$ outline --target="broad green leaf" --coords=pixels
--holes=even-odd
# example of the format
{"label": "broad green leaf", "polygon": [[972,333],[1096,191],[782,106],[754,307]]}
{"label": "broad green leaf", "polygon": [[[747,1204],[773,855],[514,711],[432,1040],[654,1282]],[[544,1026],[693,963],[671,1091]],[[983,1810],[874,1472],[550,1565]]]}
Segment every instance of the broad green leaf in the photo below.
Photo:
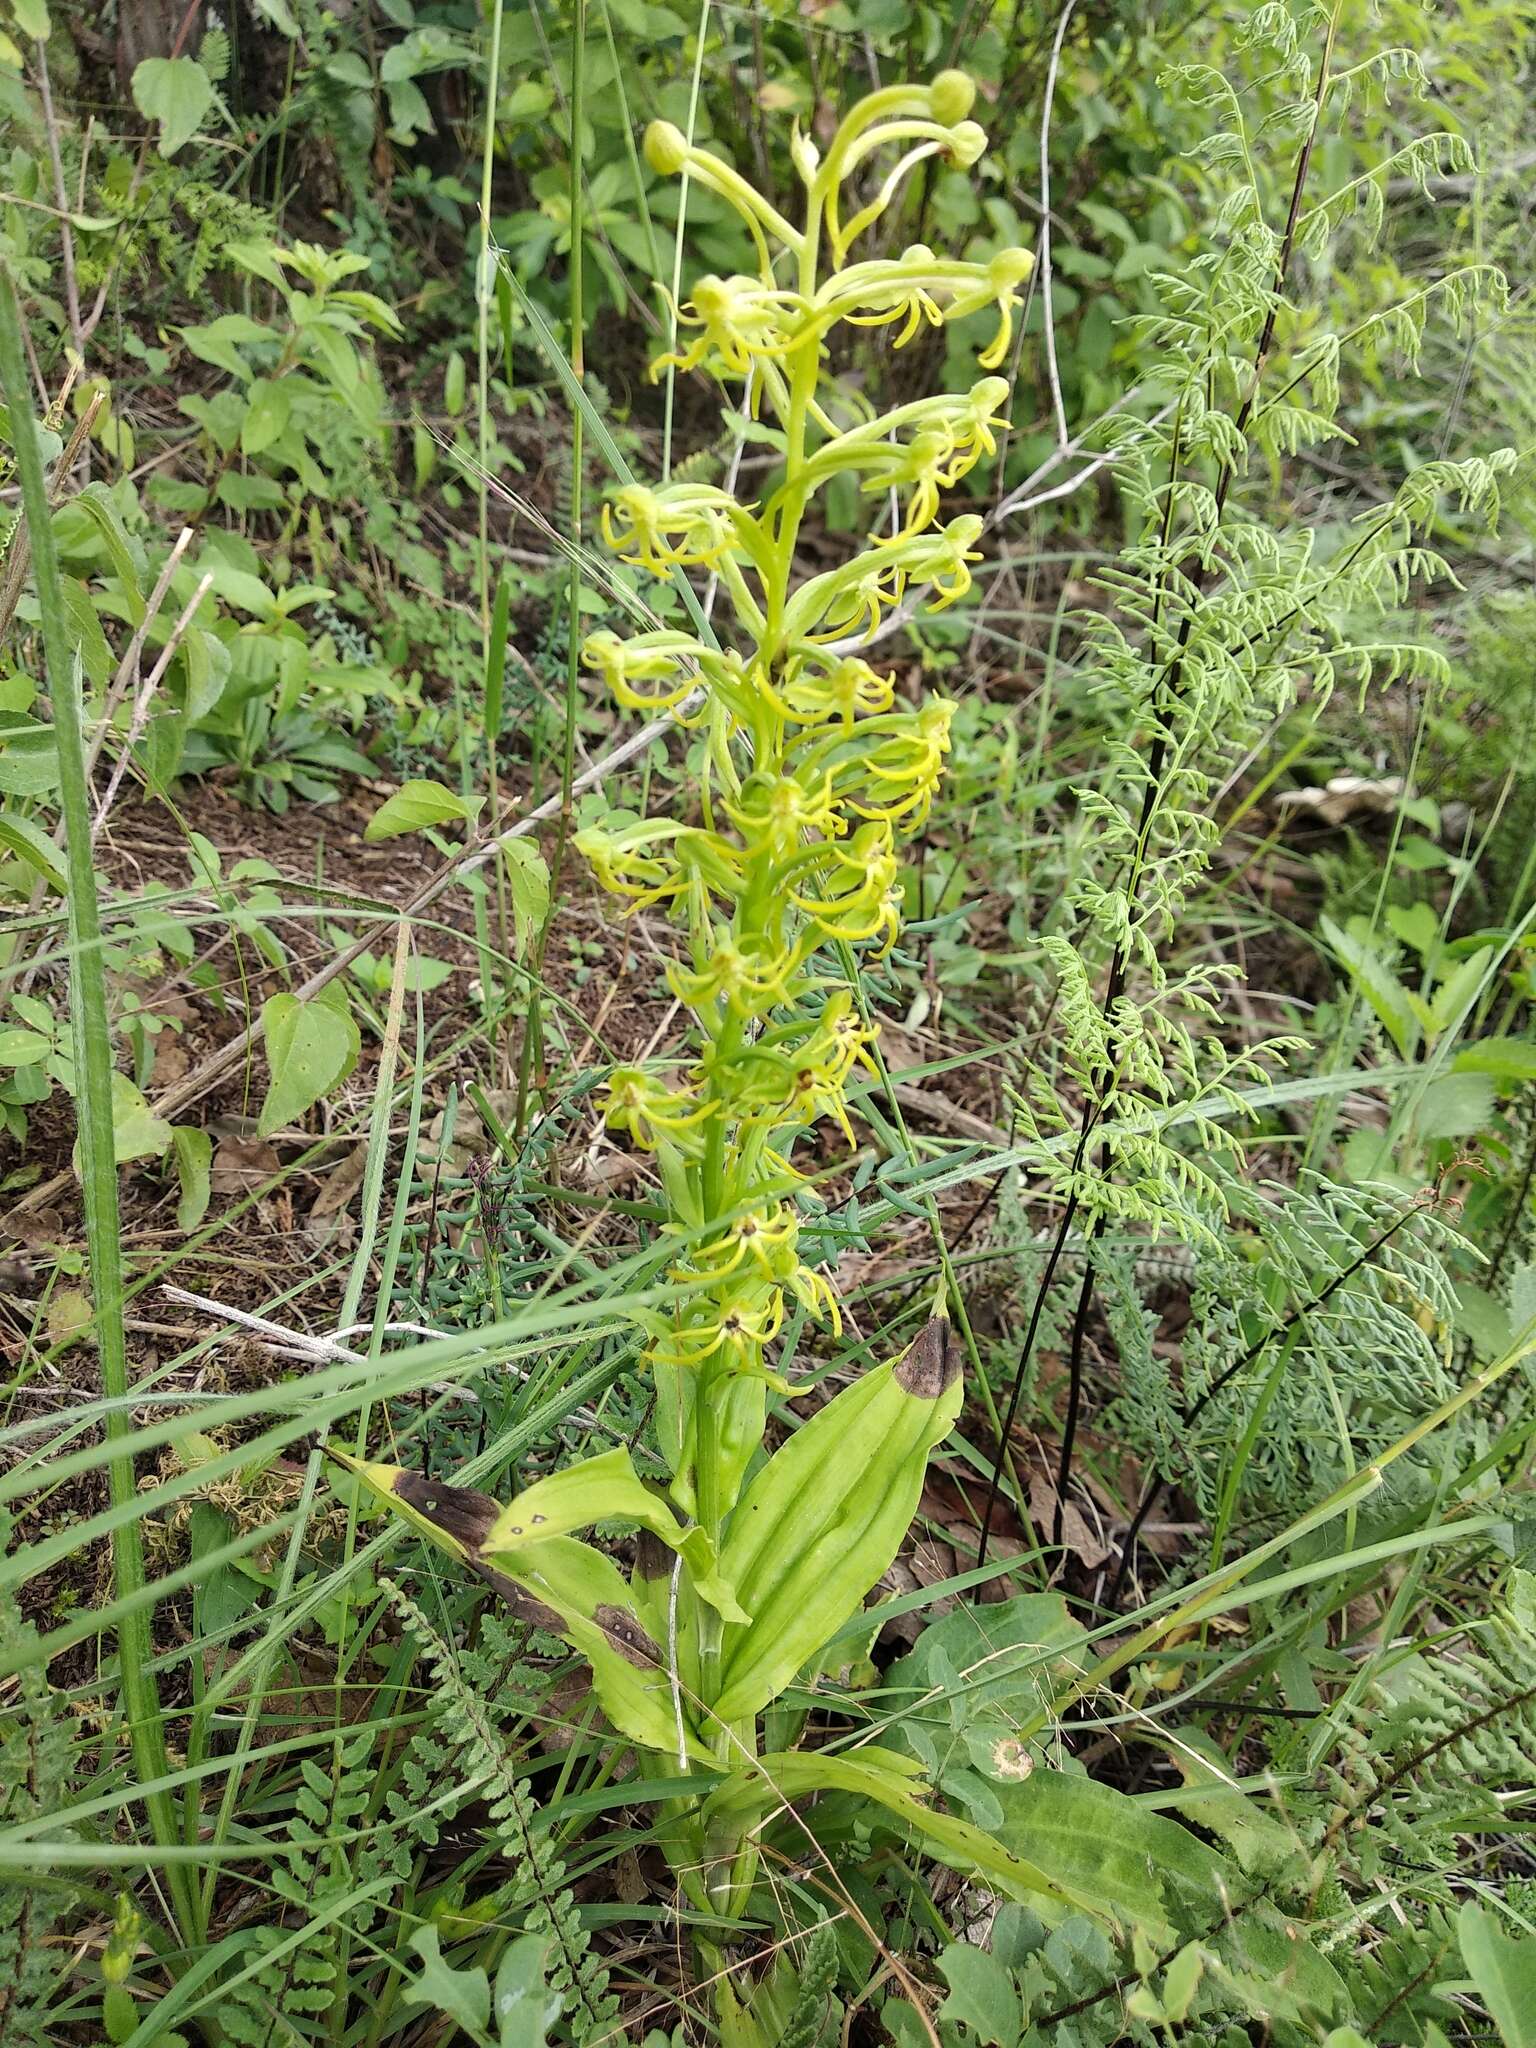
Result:
{"label": "broad green leaf", "polygon": [[621,1447],[563,1468],[520,1492],[501,1511],[484,1540],[481,1553],[486,1562],[498,1566],[501,1552],[520,1550],[605,1520],[634,1521],[684,1558],[695,1590],[727,1620],[745,1624],[749,1619],[718,1570],[713,1544],[702,1527],[684,1528],[669,1505],[640,1482],[627,1449]]}
{"label": "broad green leaf", "polygon": [[1519,1938],[1506,1934],[1492,1915],[1475,1901],[1468,1900],[1460,1910],[1457,1926],[1463,1958],[1479,1995],[1498,2028],[1505,2048],[1536,2048],[1536,1937]]}
{"label": "broad green leaf", "polygon": [[548,1938],[526,1933],[509,1944],[497,1973],[492,2009],[498,2035],[498,2048],[547,2048],[549,2029],[559,2017],[564,2001],[560,1993],[551,1989],[546,1978],[550,1945]]}
{"label": "broad green leaf", "polygon": [[463,411],[466,392],[466,369],[464,355],[455,348],[448,356],[444,376],[444,406],[449,415],[456,418]]}
{"label": "broad green leaf", "polygon": [[176,1212],[177,1228],[185,1232],[193,1230],[205,1215],[209,1205],[211,1189],[211,1138],[207,1132],[194,1126],[179,1126],[172,1129],[172,1142],[180,1185],[180,1196]]}
{"label": "broad green leaf", "polygon": [[438,782],[425,779],[413,779],[405,783],[388,798],[370,820],[364,832],[365,840],[372,843],[450,822],[468,823],[478,814],[478,804],[468,802]]}
{"label": "broad green leaf", "polygon": [[171,158],[194,136],[214,100],[214,88],[204,68],[191,57],[162,58],[154,57],[142,60],[132,74],[131,89],[135,105],[147,118],[161,123],[159,150],[162,157]]}
{"label": "broad green leaf", "polygon": [[[114,1070],[112,1077],[112,1095],[114,1158],[118,1165],[139,1158],[160,1158],[171,1144],[172,1130],[167,1121],[154,1115],[141,1091],[128,1076]],[[78,1140],[75,1150],[77,1173],[80,1169]]]}
{"label": "broad green leaf", "polygon": [[216,495],[220,503],[236,511],[277,511],[287,502],[283,488],[275,479],[259,474],[244,475],[231,471],[224,474],[219,480]]}
{"label": "broad green leaf", "polygon": [[1023,2031],[1023,2011],[1013,1975],[1004,1963],[985,1949],[968,1942],[958,1942],[947,1947],[939,1958],[939,1968],[950,1990],[940,2009],[940,2019],[971,2028],[979,2044],[990,2044],[990,2048],[1016,2048]]}
{"label": "broad green leaf", "polygon": [[293,388],[287,379],[260,379],[251,387],[248,406],[241,430],[240,441],[243,452],[249,456],[259,455],[278,441],[287,429],[292,414]]}
{"label": "broad green leaf", "polygon": [[526,839],[502,841],[501,851],[509,884],[514,918],[514,953],[520,958],[542,927],[549,910],[550,896],[550,877],[547,865],[536,847]]}
{"label": "broad green leaf", "polygon": [[274,244],[267,241],[241,240],[233,240],[225,245],[224,254],[227,259],[261,278],[279,290],[286,292],[290,287]]}
{"label": "broad green leaf", "polygon": [[60,773],[56,738],[51,725],[25,718],[0,716],[0,795],[27,797],[50,793],[58,787]]}
{"label": "broad green leaf", "polygon": [[1456,1072],[1442,1075],[1426,1087],[1415,1121],[1416,1134],[1422,1139],[1451,1139],[1475,1135],[1486,1127],[1493,1114],[1495,1089],[1491,1075],[1474,1072]]}
{"label": "broad green leaf", "polygon": [[0,1067],[13,1069],[37,1064],[53,1050],[53,1039],[39,1032],[20,1027],[0,1028]]}
{"label": "broad green leaf", "polygon": [[[990,1787],[1005,1816],[993,1831],[1002,1846],[1052,1874],[1063,1886],[1096,1899],[1099,1908],[1164,1947],[1173,1935],[1209,1943],[1231,1967],[1264,1980],[1269,2007],[1276,2016],[1298,2014],[1333,2019],[1346,2008],[1339,1977],[1294,1921],[1286,1921],[1262,1900],[1262,1880],[1250,1880],[1185,1827],[1118,1789],[1063,1770],[1036,1769],[1026,1781]],[[1239,1915],[1235,1901],[1250,1902]]]}
{"label": "broad green leaf", "polygon": [[[475,1490],[432,1481],[402,1468],[366,1463],[328,1445],[328,1454],[427,1540],[476,1571],[505,1598],[510,1584],[539,1602],[545,1626],[571,1644],[591,1665],[594,1693],[612,1724],[632,1741],[675,1757],[678,1749],[676,1714],[664,1653],[642,1619],[629,1585],[611,1559],[575,1538],[563,1534],[499,1553],[493,1562],[481,1562],[481,1545],[501,1512],[498,1502]],[[698,1745],[685,1741],[685,1748],[696,1753]]]}
{"label": "broad green leaf", "polygon": [[479,2041],[486,2041],[491,2008],[489,1980],[480,1968],[463,1969],[452,1967],[441,1954],[439,1930],[433,1925],[419,1927],[410,1939],[410,1945],[423,1962],[421,1976],[407,1980],[406,2004],[431,2006]]}
{"label": "broad green leaf", "polygon": [[240,346],[276,341],[274,330],[243,314],[231,313],[218,316],[212,321],[176,330],[187,348],[198,357],[244,382],[250,380],[253,374],[251,366],[238,352]]}
{"label": "broad green leaf", "polygon": [[722,1568],[753,1617],[750,1627],[728,1627],[721,1653],[721,1684],[713,1706],[724,1721],[746,1717],[772,1701],[860,1610],[866,1597],[895,1557],[919,1503],[929,1453],[955,1424],[963,1396],[958,1347],[951,1343],[947,1318],[934,1317],[902,1355],[867,1373],[811,1417],[757,1472],[735,1508],[722,1552]]}
{"label": "broad green leaf", "polygon": [[585,1657],[592,1670],[594,1693],[618,1732],[647,1748],[676,1756],[679,1741],[675,1709],[665,1653],[643,1625],[627,1581],[610,1558],[574,1537],[562,1536],[497,1555],[494,1567],[551,1611],[548,1626]]}
{"label": "broad green leaf", "polygon": [[1513,1333],[1522,1331],[1536,1319],[1536,1263],[1523,1263],[1512,1272],[1509,1289],[1510,1319]]}
{"label": "broad green leaf", "polygon": [[1440,934],[1440,920],[1428,903],[1418,902],[1411,905],[1388,905],[1385,912],[1385,921],[1396,937],[1423,957],[1428,955]]}
{"label": "broad green leaf", "polygon": [[12,0],[12,9],[16,23],[23,33],[38,41],[47,41],[51,31],[51,24],[46,0]]}
{"label": "broad green leaf", "polygon": [[1510,1348],[1515,1326],[1509,1309],[1487,1291],[1467,1281],[1459,1281],[1454,1287],[1455,1313],[1453,1321],[1456,1332],[1470,1341],[1479,1359],[1486,1362],[1497,1358]]}
{"label": "broad green leaf", "polygon": [[258,1121],[258,1134],[264,1138],[298,1119],[352,1071],[360,1046],[359,1032],[348,1011],[323,997],[304,1002],[290,995],[278,995],[264,1003],[262,1015],[271,1080]]}
{"label": "broad green leaf", "polygon": [[722,1810],[741,1820],[819,1790],[845,1791],[888,1810],[953,1868],[985,1877],[991,1887],[1022,1903],[1045,1897],[1102,1919],[1110,1916],[1110,1903],[1059,1878],[1056,1872],[1022,1857],[981,1829],[926,1803],[922,1780],[913,1781],[915,1768],[907,1758],[870,1745],[845,1755],[805,1750],[764,1755],[753,1772],[736,1774],[707,1801],[705,1811]]}

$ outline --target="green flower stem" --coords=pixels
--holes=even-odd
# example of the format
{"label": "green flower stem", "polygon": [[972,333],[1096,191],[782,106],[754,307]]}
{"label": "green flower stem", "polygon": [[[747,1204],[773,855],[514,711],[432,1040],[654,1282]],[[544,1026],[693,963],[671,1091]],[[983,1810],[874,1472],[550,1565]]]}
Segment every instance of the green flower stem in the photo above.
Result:
{"label": "green flower stem", "polygon": [[[0,265],[0,382],[8,407],[40,613],[47,681],[58,752],[67,868],[71,990],[81,1170],[92,1295],[103,1391],[111,1405],[105,1425],[108,1445],[122,1441],[132,1429],[124,1319],[126,1296],[121,1252],[112,1096],[113,1063],[102,960],[100,911],[92,860],[91,816],[79,694],[60,582],[56,546],[24,359],[21,312],[10,270]],[[120,1622],[117,1633],[119,1676],[137,1776],[146,1785],[171,1777],[160,1702],[151,1670],[150,1608],[140,1604]],[[205,1932],[194,1864],[168,1857],[165,1877],[182,1938],[191,1947],[201,1942]],[[147,1585],[139,1521],[129,1517],[113,1535],[114,1585],[118,1601],[131,1602]],[[145,1801],[156,1847],[180,1850],[181,1839],[170,1792],[149,1793]],[[112,1456],[108,1468],[112,1506],[131,1504],[137,1491],[132,1457],[125,1452]]]}

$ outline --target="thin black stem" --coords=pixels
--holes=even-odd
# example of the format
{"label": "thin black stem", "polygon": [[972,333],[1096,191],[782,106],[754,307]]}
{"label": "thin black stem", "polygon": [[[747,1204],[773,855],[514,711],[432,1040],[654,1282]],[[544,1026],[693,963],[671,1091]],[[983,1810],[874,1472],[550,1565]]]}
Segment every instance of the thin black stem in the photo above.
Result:
{"label": "thin black stem", "polygon": [[[1373,1260],[1410,1218],[1423,1212],[1426,1197],[1421,1197],[1398,1214],[1347,1266],[1340,1269],[1314,1297],[1299,1305],[1273,1330],[1265,1333],[1219,1373],[1198,1398],[1179,1409],[1180,1427],[1187,1431],[1231,1382],[1275,1343],[1287,1339],[1300,1323],[1323,1308],[1336,1292]],[[1119,1564],[1105,1603],[1112,1609],[1123,1585],[1138,1534],[1164,1490],[1165,1479],[1155,1476],[1144,1492],[1123,1539]]]}
{"label": "thin black stem", "polygon": [[982,1522],[977,1555],[977,1568],[985,1563],[993,1518],[1012,1429],[1016,1416],[1028,1364],[1032,1356],[1047,1298],[1079,1205],[1079,1196],[1075,1190],[1065,1208],[1060,1225],[1035,1295],[1018,1365],[1015,1371],[1006,1411],[1001,1425]]}
{"label": "thin black stem", "polygon": [[[1196,613],[1212,570],[1212,555],[1186,555],[1177,573],[1189,577],[1192,592],[1181,616],[1175,651],[1153,694],[1154,735],[1148,758],[1128,895],[1134,911],[1149,861],[1150,832],[1168,759],[1171,715],[1181,699],[1184,668]],[[1332,22],[1320,64],[1312,121],[1298,154],[1272,293],[1255,352],[1249,387],[1234,419],[1236,437],[1241,440],[1251,419],[1274,338],[1327,86],[1335,27]],[[1090,1256],[1074,1322],[1067,1411],[1058,1476],[1054,1529],[1059,1543],[1081,1400],[1083,1343],[1093,1292],[1093,1269]],[[1130,940],[1122,939],[1112,955],[1101,1012],[1107,1022],[1123,993],[1130,962]],[[1213,528],[1219,525],[1237,471],[1235,458],[1224,461],[1214,492]],[[1105,1113],[1117,1063],[1113,1058],[1101,1089],[1085,1111],[1084,1132]],[[1180,435],[1176,425],[1164,518],[1164,544],[1170,539]],[[1015,1394],[1025,1375],[1039,1318],[1035,1313],[1015,1380]],[[1112,1157],[1106,1149],[1102,1171],[1112,1171]],[[1102,1229],[1102,1218],[1095,1223],[1094,1239]],[[1158,614],[1165,591],[1158,591]]]}
{"label": "thin black stem", "polygon": [[1523,1218],[1526,1206],[1536,1174],[1536,1127],[1533,1128],[1522,1169],[1518,1191],[1498,1246],[1490,1265],[1486,1283],[1490,1289],[1497,1282]]}
{"label": "thin black stem", "polygon": [[1073,1456],[1082,1400],[1086,1330],[1095,1290],[1094,1248],[1102,1236],[1108,1219],[1101,1211],[1096,1217],[1089,1236],[1081,1287],[1073,1322],[1069,1358],[1069,1391],[1058,1466],[1052,1540],[1058,1548],[1062,1543],[1065,1505],[1071,1478]]}

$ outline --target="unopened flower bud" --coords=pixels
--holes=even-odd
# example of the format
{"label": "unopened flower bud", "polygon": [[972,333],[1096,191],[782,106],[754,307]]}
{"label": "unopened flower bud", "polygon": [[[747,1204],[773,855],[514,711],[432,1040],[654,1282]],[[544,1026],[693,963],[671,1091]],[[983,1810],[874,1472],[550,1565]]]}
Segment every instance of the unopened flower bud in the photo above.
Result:
{"label": "unopened flower bud", "polygon": [[644,153],[649,166],[660,175],[672,176],[681,173],[687,160],[688,144],[682,132],[671,122],[657,120],[648,125],[644,139]]}
{"label": "unopened flower bud", "polygon": [[969,114],[975,99],[976,87],[972,78],[966,73],[957,69],[948,69],[937,75],[930,88],[930,102],[934,120],[948,126],[963,122]]}
{"label": "unopened flower bud", "polygon": [[1033,268],[1034,259],[1030,251],[1020,248],[1002,250],[992,258],[988,266],[988,274],[993,287],[999,294],[1016,288],[1024,283]]}
{"label": "unopened flower bud", "polygon": [[969,168],[979,161],[987,146],[986,132],[979,124],[966,120],[953,127],[947,153],[951,161],[962,168]]}
{"label": "unopened flower bud", "polygon": [[811,136],[802,130],[797,125],[791,138],[790,151],[792,162],[804,182],[808,185],[813,182],[820,163],[820,151]]}

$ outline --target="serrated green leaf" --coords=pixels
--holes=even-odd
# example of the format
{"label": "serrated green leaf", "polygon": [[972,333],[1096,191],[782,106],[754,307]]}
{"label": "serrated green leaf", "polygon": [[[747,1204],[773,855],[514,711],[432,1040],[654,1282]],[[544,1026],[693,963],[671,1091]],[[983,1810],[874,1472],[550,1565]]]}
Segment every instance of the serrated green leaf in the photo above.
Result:
{"label": "serrated green leaf", "polygon": [[1455,1054],[1452,1064],[1454,1071],[1487,1074],[1504,1081],[1521,1081],[1536,1079],[1536,1041],[1504,1036],[1490,1036],[1465,1045]]}
{"label": "serrated green leaf", "polygon": [[1320,919],[1320,929],[1353,983],[1391,1036],[1399,1052],[1407,1056],[1418,1035],[1418,1019],[1412,996],[1384,962],[1326,915]]}
{"label": "serrated green leaf", "polygon": [[1490,947],[1481,949],[1459,963],[1451,974],[1435,992],[1432,1005],[1433,1030],[1438,1034],[1451,1027],[1474,1000],[1488,971],[1495,950]]}
{"label": "serrated green leaf", "polygon": [[1415,1123],[1417,1134],[1422,1139],[1452,1139],[1474,1135],[1486,1127],[1493,1113],[1495,1092],[1492,1077],[1474,1072],[1454,1072],[1442,1076],[1426,1087]]}

